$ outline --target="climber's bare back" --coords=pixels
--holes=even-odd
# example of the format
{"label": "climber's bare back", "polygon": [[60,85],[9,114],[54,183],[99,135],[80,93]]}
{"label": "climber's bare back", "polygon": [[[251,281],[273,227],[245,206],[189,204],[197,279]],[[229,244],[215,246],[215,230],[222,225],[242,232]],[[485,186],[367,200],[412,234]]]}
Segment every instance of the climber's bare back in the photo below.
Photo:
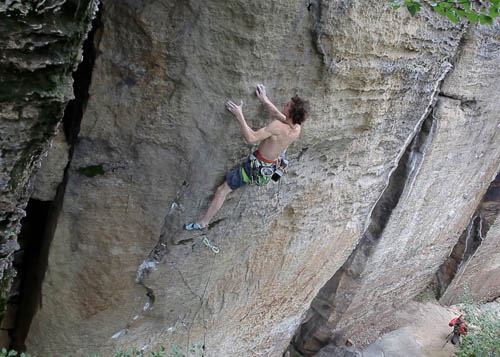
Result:
{"label": "climber's bare back", "polygon": [[258,149],[260,154],[265,158],[269,160],[277,160],[280,154],[286,150],[291,143],[299,137],[301,130],[301,126],[297,124],[290,125],[280,120],[274,120],[265,128],[274,134],[260,142]]}

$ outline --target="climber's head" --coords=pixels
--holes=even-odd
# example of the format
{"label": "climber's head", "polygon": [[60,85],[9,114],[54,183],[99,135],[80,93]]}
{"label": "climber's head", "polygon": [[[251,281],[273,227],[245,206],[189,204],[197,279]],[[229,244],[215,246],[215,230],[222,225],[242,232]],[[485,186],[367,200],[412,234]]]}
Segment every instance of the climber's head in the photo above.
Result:
{"label": "climber's head", "polygon": [[307,115],[309,111],[309,102],[301,98],[296,94],[290,101],[285,104],[284,111],[285,116],[286,115],[287,119],[291,119],[294,124],[302,124],[306,119]]}

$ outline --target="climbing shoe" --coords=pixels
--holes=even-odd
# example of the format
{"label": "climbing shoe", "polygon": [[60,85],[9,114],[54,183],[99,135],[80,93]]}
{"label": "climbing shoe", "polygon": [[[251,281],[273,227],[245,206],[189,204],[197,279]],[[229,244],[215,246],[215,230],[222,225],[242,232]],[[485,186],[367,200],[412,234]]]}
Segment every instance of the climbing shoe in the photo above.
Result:
{"label": "climbing shoe", "polygon": [[198,223],[194,222],[187,224],[184,225],[184,229],[188,231],[201,230],[206,229],[206,227],[201,227]]}

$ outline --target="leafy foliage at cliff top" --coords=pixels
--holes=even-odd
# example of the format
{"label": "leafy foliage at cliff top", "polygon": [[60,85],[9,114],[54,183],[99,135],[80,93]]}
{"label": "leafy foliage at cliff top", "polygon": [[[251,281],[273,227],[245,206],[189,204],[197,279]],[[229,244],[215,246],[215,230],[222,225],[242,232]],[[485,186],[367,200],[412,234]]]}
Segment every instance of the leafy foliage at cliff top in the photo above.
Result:
{"label": "leafy foliage at cliff top", "polygon": [[429,7],[440,15],[448,17],[453,22],[458,23],[461,18],[474,23],[489,24],[489,25],[493,24],[493,19],[497,18],[499,15],[500,0],[490,0],[486,1],[472,0],[454,0],[440,1],[424,0],[420,1],[416,0],[388,0],[395,10],[401,7],[406,7],[412,16],[419,12],[423,6]]}

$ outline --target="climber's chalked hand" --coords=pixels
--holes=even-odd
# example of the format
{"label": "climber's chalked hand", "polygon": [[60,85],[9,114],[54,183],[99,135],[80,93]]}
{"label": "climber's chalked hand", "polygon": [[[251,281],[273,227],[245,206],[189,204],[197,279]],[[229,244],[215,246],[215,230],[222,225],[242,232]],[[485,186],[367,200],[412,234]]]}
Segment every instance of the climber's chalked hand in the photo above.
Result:
{"label": "climber's chalked hand", "polygon": [[240,105],[236,105],[235,103],[230,100],[227,100],[225,104],[228,111],[229,111],[235,115],[235,116],[242,115],[242,111],[243,101],[241,101]]}
{"label": "climber's chalked hand", "polygon": [[264,85],[260,84],[258,84],[256,88],[256,94],[258,98],[262,101],[264,101],[267,99],[267,95],[266,90]]}

